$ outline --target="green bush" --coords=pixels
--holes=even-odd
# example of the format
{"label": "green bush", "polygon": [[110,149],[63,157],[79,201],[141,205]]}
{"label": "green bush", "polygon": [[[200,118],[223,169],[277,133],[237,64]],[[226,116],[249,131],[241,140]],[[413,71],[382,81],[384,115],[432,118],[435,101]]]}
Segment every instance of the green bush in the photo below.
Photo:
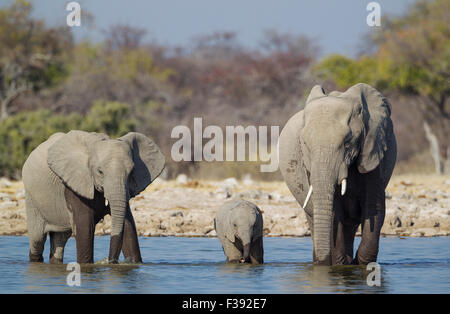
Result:
{"label": "green bush", "polygon": [[76,129],[80,125],[81,117],[79,114],[61,115],[55,115],[50,110],[41,110],[25,112],[10,117],[1,122],[0,127],[0,175],[5,175],[11,177],[18,177],[23,164],[31,151],[55,132],[66,132],[72,129]]}
{"label": "green bush", "polygon": [[73,129],[105,133],[114,138],[135,130],[135,123],[130,114],[130,110],[128,105],[124,103],[97,101],[85,117],[77,113],[73,113],[68,115],[58,114],[54,114],[50,110],[42,109],[34,111],[24,112],[11,116],[0,123],[0,176],[6,176],[14,178],[19,178],[21,169],[29,154],[41,143],[48,139],[48,137],[57,132],[67,132]]}
{"label": "green bush", "polygon": [[122,136],[127,133],[135,130],[136,122],[131,117],[129,104],[117,102],[96,101],[82,123],[81,128],[86,131],[97,132],[101,132],[109,135],[110,137],[115,138]]}

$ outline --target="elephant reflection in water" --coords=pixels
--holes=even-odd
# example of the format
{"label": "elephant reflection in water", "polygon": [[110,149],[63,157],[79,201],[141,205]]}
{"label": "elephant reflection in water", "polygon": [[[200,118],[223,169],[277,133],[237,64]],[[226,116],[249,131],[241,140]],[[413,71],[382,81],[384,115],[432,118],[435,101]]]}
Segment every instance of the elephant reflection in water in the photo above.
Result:
{"label": "elephant reflection in water", "polygon": [[346,266],[342,265],[332,266],[326,266],[310,264],[303,264],[303,265],[296,270],[294,276],[290,276],[283,284],[283,286],[295,287],[300,292],[309,292],[346,293],[362,293],[366,291],[371,293],[375,292],[382,293],[388,291],[388,282],[382,272],[379,273],[381,280],[381,286],[368,286],[367,279],[371,271],[364,266]]}
{"label": "elephant reflection in water", "polygon": [[[75,273],[79,272],[80,286],[83,292],[91,293],[108,292],[114,292],[114,286],[122,287],[124,283],[128,292],[135,291],[142,291],[142,287],[138,286],[141,281],[139,276],[139,265],[135,264],[106,265],[94,264],[87,264],[77,265],[81,268],[72,268],[71,265],[59,264],[29,263],[25,273],[26,290],[31,292],[44,293],[59,293],[63,290],[67,290],[77,289],[77,285],[70,286],[67,281],[75,283],[76,278]],[[144,284],[148,285],[148,281]]]}

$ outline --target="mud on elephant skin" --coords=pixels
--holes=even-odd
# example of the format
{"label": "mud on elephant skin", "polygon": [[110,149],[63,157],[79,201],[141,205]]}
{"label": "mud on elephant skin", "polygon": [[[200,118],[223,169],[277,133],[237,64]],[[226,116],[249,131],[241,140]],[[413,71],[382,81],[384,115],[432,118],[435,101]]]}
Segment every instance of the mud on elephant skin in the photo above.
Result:
{"label": "mud on elephant skin", "polygon": [[[341,93],[336,91],[326,94],[322,87],[318,85],[311,90],[304,109],[297,113],[287,122],[280,135],[278,145],[280,170],[291,192],[305,211],[312,234],[313,242],[313,261],[318,264],[365,264],[377,260],[380,231],[384,221],[385,209],[385,189],[391,177],[396,161],[396,142],[392,122],[390,118],[391,108],[386,98],[369,85],[360,83]],[[359,225],[362,229],[362,239],[355,257],[353,255],[354,236]]]}
{"label": "mud on elephant skin", "polygon": [[260,209],[253,203],[240,199],[235,199],[224,204],[217,212],[214,221],[214,226],[218,237],[221,243],[228,262],[236,262],[245,263],[262,264],[264,255],[263,244],[263,218]]}
{"label": "mud on elephant skin", "polygon": [[111,214],[112,224],[109,258],[110,263],[117,263],[121,250],[127,260],[142,263],[136,229],[129,205],[129,200],[145,189],[163,170],[165,163],[165,158],[156,144],[143,134],[132,132],[118,139],[111,139],[105,134],[74,130],[67,133],[57,133],[41,144],[30,155],[23,166],[22,174],[25,190],[28,232],[30,243],[30,262],[43,262],[42,254],[48,232],[50,236],[50,263],[62,263],[65,244],[73,232],[75,236],[77,251],[77,262],[82,263],[93,263],[94,232],[96,223],[107,214]]}

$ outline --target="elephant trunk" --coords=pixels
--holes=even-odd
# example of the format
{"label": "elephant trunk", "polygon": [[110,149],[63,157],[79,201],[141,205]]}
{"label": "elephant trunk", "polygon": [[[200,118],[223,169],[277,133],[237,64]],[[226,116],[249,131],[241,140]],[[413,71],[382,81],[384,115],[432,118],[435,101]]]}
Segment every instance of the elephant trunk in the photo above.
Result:
{"label": "elephant trunk", "polygon": [[122,248],[123,236],[123,232],[125,216],[128,205],[129,196],[127,187],[126,183],[117,185],[114,189],[110,190],[105,189],[105,196],[108,200],[111,211],[111,235],[109,257],[109,263],[117,263],[119,258],[120,253]]}
{"label": "elephant trunk", "polygon": [[249,260],[250,248],[251,244],[249,243],[248,243],[244,245],[243,252],[243,256],[240,261],[242,263],[248,262]]}
{"label": "elephant trunk", "polygon": [[337,179],[337,176],[333,176],[334,171],[330,170],[329,163],[323,162],[317,162],[311,174],[311,183],[313,187],[312,201],[313,201],[313,233],[314,254],[316,263],[323,265],[331,265],[331,237],[333,218],[333,203],[335,188],[335,183]]}
{"label": "elephant trunk", "polygon": [[243,247],[243,253],[242,257],[240,261],[241,263],[248,262],[249,260],[250,251],[251,243],[251,236],[250,231],[249,231],[245,233],[245,236],[242,236],[241,239]]}

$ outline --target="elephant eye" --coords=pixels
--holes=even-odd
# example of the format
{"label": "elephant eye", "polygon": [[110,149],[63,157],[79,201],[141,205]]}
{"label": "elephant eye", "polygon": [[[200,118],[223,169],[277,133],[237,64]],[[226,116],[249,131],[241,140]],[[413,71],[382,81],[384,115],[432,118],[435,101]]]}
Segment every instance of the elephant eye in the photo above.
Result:
{"label": "elephant eye", "polygon": [[350,133],[349,136],[348,134],[344,140],[344,148],[348,149],[350,147],[351,135]]}
{"label": "elephant eye", "polygon": [[304,146],[304,147],[308,152],[309,150],[309,148],[306,142],[302,139],[301,142]]}
{"label": "elephant eye", "polygon": [[99,168],[97,168],[97,170],[98,174],[103,175],[103,171]]}
{"label": "elephant eye", "polygon": [[357,113],[358,115],[362,113],[362,108],[360,105],[357,110]]}

